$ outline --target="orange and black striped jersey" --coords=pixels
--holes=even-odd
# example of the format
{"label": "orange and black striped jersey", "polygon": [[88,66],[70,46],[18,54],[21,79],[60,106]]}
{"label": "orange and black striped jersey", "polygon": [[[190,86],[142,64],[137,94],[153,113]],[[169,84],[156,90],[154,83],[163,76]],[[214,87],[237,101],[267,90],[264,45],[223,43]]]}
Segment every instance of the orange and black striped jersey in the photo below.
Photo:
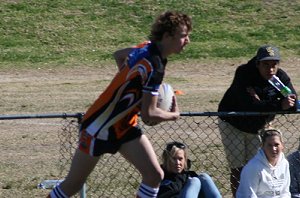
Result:
{"label": "orange and black striped jersey", "polygon": [[115,76],[109,85],[105,90],[88,110],[85,115],[81,126],[81,130],[84,130],[91,135],[99,139],[112,141],[122,138],[130,128],[137,125],[138,113],[140,110],[140,105],[143,92],[150,92],[154,95],[157,95],[159,86],[163,80],[165,68],[167,61],[162,59],[159,51],[155,43],[148,43],[140,48],[134,48],[127,58],[125,67],[122,68]]}

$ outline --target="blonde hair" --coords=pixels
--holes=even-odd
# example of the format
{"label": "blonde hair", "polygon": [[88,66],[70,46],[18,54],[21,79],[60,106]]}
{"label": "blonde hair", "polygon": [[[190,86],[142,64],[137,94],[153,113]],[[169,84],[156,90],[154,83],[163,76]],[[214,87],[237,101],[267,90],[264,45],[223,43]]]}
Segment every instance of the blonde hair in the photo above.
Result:
{"label": "blonde hair", "polygon": [[187,159],[188,161],[188,153],[186,147],[186,145],[182,143],[178,142],[171,142],[170,144],[169,142],[163,152],[162,157],[162,166],[165,170],[169,171],[171,168],[173,162],[173,158],[179,150],[183,150],[184,152],[184,158],[185,156],[184,165],[184,170],[187,170],[188,168]]}

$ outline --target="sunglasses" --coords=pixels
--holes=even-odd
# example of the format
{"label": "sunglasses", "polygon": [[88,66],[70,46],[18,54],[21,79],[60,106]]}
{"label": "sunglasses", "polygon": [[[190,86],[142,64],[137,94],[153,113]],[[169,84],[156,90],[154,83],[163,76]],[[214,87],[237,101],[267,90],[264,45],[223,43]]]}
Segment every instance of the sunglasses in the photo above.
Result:
{"label": "sunglasses", "polygon": [[166,149],[169,153],[173,147],[174,146],[181,149],[185,149],[186,147],[186,145],[182,143],[178,142],[175,141],[175,142],[168,143],[166,147]]}

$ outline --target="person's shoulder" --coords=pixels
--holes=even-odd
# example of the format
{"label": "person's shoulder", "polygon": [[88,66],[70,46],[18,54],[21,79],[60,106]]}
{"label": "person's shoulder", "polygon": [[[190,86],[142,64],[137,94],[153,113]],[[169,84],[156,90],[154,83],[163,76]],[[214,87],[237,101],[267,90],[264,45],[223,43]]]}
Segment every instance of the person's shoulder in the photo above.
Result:
{"label": "person's shoulder", "polygon": [[142,48],[150,44],[152,42],[148,40],[147,40],[145,41],[144,41],[140,43],[133,47],[134,48]]}
{"label": "person's shoulder", "polygon": [[255,69],[256,67],[256,57],[254,57],[251,59],[246,63],[239,65],[236,70],[239,71],[243,71],[248,72]]}
{"label": "person's shoulder", "polygon": [[145,58],[149,57],[149,48],[150,44],[146,45],[142,47],[138,48],[133,48],[131,52],[129,53],[128,58],[129,58],[128,60],[128,64],[131,66],[135,65],[136,63]]}
{"label": "person's shoulder", "polygon": [[282,68],[278,68],[277,73],[276,71],[276,76],[285,84],[291,81],[291,80],[289,76]]}
{"label": "person's shoulder", "polygon": [[300,160],[300,152],[299,151],[295,151],[291,153],[287,156],[287,160],[289,161],[295,159]]}
{"label": "person's shoulder", "polygon": [[143,54],[145,55],[145,54],[149,53],[149,49],[150,43],[148,44],[146,44],[142,46],[136,47],[133,48],[131,54],[130,54],[131,56]]}
{"label": "person's shoulder", "polygon": [[288,155],[288,157],[291,156],[298,156],[300,153],[300,151],[297,150],[293,152]]}
{"label": "person's shoulder", "polygon": [[243,167],[242,172],[244,174],[250,174],[256,172],[256,171],[258,168],[256,161],[255,159],[255,162],[252,158],[251,160],[247,162],[247,164]]}
{"label": "person's shoulder", "polygon": [[243,170],[245,169],[246,170],[250,172],[251,174],[251,172],[255,172],[261,170],[265,168],[264,163],[261,158],[259,151],[252,159],[250,159],[244,167]]}
{"label": "person's shoulder", "polygon": [[284,69],[280,68],[279,67],[277,73],[278,77],[280,75],[288,75],[286,71]]}
{"label": "person's shoulder", "polygon": [[282,68],[278,68],[278,70],[276,74],[279,78],[284,80],[285,79],[290,79],[289,74],[288,76],[287,72],[285,72]]}
{"label": "person's shoulder", "polygon": [[279,66],[276,74],[278,77],[284,76],[285,77],[289,77],[287,71],[286,73],[285,69]]}

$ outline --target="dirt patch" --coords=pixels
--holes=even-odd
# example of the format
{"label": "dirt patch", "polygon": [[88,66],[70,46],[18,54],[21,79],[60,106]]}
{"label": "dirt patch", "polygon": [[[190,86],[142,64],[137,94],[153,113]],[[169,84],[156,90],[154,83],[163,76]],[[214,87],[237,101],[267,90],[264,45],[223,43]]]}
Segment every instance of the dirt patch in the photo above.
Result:
{"label": "dirt patch", "polygon": [[[0,71],[1,78],[0,83],[2,84],[1,89],[0,109],[2,114],[37,113],[62,112],[84,112],[110,82],[116,71],[116,67],[112,65],[107,65],[106,67],[96,68],[84,67],[69,69],[49,69],[45,68],[32,70],[10,70]],[[226,60],[222,61],[188,62],[179,63],[175,64],[170,62],[168,66],[165,81],[170,83],[174,89],[180,89],[186,94],[182,96],[178,96],[178,100],[182,111],[216,111],[217,105],[225,91],[230,84],[237,66],[246,61],[244,60]],[[291,58],[290,59],[282,61],[281,65],[292,79],[296,90],[300,90],[300,58]]]}
{"label": "dirt patch", "polygon": [[[107,65],[106,67],[96,68],[84,67],[68,69],[47,69],[47,68],[24,70],[4,70],[0,71],[1,94],[0,103],[0,110],[1,114],[32,114],[55,113],[71,113],[84,112],[94,101],[110,82],[116,71],[116,67],[112,65]],[[61,123],[57,120],[20,120],[16,121],[1,121],[0,124],[2,130],[0,141],[1,148],[0,179],[0,196],[7,197],[38,197],[45,196],[49,191],[36,189],[36,185],[44,179],[49,179],[58,178],[61,171],[57,168],[60,161],[60,153],[58,153],[61,138],[58,136],[57,132],[61,131]],[[192,111],[193,112],[216,111],[219,102],[225,91],[231,83],[236,67],[246,60],[206,61],[202,63],[193,61],[173,64],[171,61],[168,66],[165,81],[170,83],[174,89],[182,90],[185,94],[177,97],[182,112]],[[300,93],[300,58],[291,58],[281,63],[284,70],[289,74],[298,93]]]}

